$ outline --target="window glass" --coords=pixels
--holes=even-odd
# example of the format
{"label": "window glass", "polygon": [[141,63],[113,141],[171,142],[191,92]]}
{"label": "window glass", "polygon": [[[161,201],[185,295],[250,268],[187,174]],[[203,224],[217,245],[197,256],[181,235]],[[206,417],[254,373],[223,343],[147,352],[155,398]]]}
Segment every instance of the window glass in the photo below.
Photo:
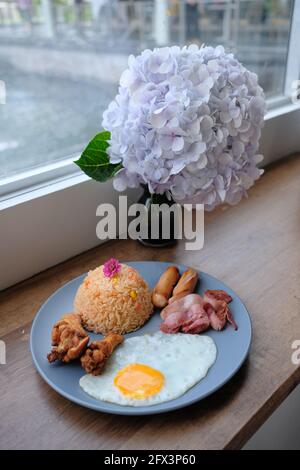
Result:
{"label": "window glass", "polygon": [[262,1],[244,0],[79,0],[0,0],[0,178],[13,175],[36,167],[78,155],[89,140],[101,127],[102,112],[115,95],[120,75],[126,66],[128,53],[136,54],[145,48],[174,44],[184,45],[190,43],[217,45],[221,44],[237,53],[240,60],[247,66],[258,73],[260,81],[269,97],[281,95],[283,91],[293,3],[291,0],[266,0]]}

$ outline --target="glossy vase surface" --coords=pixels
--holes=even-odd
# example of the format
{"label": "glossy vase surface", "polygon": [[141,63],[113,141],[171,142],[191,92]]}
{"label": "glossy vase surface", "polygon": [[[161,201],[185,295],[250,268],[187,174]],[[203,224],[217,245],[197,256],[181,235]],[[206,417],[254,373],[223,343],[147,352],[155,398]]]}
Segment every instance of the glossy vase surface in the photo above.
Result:
{"label": "glossy vase surface", "polygon": [[[146,209],[145,213],[147,232],[147,237],[140,236],[138,239],[139,242],[147,246],[158,247],[163,247],[175,244],[176,243],[175,234],[175,224],[177,223],[176,216],[173,211],[168,211],[167,205],[169,209],[174,203],[173,199],[168,199],[166,195],[151,195],[148,190],[148,188],[144,188],[144,192],[138,202],[144,205]],[[164,205],[165,210],[163,212],[161,205]],[[153,233],[155,233],[155,237],[153,237]]]}

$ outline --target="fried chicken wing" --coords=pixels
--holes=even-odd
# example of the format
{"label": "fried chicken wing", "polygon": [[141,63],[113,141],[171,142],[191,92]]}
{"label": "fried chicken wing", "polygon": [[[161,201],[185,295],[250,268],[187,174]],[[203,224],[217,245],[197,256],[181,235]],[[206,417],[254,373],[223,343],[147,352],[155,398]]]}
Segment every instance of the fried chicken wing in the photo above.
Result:
{"label": "fried chicken wing", "polygon": [[103,340],[97,341],[93,341],[86,350],[81,359],[81,363],[83,368],[86,372],[96,376],[96,375],[100,375],[103,370],[108,359],[111,355],[116,347],[123,342],[124,338],[123,336],[115,333],[109,333]]}
{"label": "fried chicken wing", "polygon": [[51,351],[47,356],[49,362],[51,363],[57,360],[67,363],[81,356],[85,350],[89,341],[89,337],[81,325],[81,319],[80,314],[70,313],[65,315],[53,326],[51,338],[53,347]]}

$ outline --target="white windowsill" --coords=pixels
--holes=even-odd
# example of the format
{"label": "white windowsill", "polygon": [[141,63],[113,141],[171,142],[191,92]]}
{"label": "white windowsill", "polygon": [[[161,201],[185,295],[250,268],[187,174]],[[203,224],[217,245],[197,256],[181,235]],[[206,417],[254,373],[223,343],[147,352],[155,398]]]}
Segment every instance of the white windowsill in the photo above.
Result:
{"label": "white windowsill", "polygon": [[15,191],[8,194],[4,196],[0,197],[0,210],[9,208],[29,201],[34,199],[49,195],[54,192],[65,190],[67,188],[86,182],[91,179],[79,170],[70,176],[66,176],[56,177],[48,175],[49,177],[48,181],[42,182],[44,183],[33,184],[21,190]]}
{"label": "white windowsill", "polygon": [[68,159],[32,169],[10,177],[4,178],[0,181],[0,210],[16,204],[25,202],[35,197],[39,197],[61,189],[65,189],[66,187],[81,183],[90,179],[84,175],[74,163],[73,159],[69,158]]}
{"label": "white windowsill", "polygon": [[268,110],[265,116],[265,122],[281,116],[283,116],[287,114],[295,111],[300,110],[300,101],[296,103],[291,103],[289,99],[284,101],[283,102],[282,106],[278,107],[268,107]]}

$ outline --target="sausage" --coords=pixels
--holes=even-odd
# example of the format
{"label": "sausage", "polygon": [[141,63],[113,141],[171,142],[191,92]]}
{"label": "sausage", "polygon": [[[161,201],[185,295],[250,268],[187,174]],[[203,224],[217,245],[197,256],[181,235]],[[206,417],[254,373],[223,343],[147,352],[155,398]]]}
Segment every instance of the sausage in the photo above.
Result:
{"label": "sausage", "polygon": [[166,270],[161,276],[153,291],[152,296],[152,302],[155,307],[162,308],[166,306],[170,297],[171,297],[173,289],[177,282],[180,277],[179,271],[176,266],[169,266]]}
{"label": "sausage", "polygon": [[190,268],[183,273],[178,282],[175,288],[174,288],[172,297],[169,299],[169,303],[172,303],[173,301],[185,296],[186,295],[193,293],[195,288],[198,281],[198,273],[194,269]]}
{"label": "sausage", "polygon": [[171,295],[173,296],[169,298],[168,303],[169,304],[173,303],[175,301],[180,299],[181,298],[186,296],[188,294],[184,291],[176,295]]}

